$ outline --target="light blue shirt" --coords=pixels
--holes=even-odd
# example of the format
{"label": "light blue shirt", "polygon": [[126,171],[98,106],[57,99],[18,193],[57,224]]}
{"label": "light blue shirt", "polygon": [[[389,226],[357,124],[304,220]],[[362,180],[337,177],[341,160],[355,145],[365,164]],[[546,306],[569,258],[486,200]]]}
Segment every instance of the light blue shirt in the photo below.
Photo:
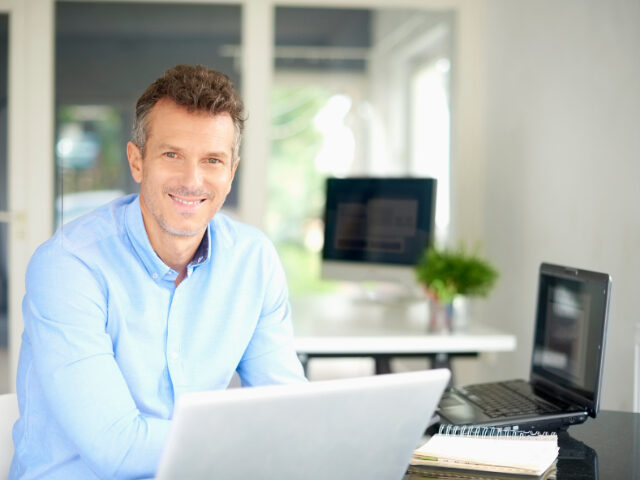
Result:
{"label": "light blue shirt", "polygon": [[66,225],[36,251],[28,265],[23,312],[25,326],[18,368],[17,387],[21,415],[13,430],[15,453],[9,479],[59,479],[132,478],[153,477],[166,439],[176,399],[183,393],[226,388],[236,370],[244,386],[304,381],[303,371],[295,353],[285,277],[273,246],[260,231],[232,220],[220,213],[214,216],[182,283],[173,285],[178,273],[164,264],[151,247],[143,224],[138,195],[128,195]]}

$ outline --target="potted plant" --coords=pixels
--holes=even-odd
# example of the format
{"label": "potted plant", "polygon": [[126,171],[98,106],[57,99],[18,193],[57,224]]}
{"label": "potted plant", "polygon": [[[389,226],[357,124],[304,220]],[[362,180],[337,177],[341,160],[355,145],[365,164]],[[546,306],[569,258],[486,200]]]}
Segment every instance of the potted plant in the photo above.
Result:
{"label": "potted plant", "polygon": [[477,253],[469,252],[462,245],[457,249],[439,249],[432,246],[425,251],[415,267],[416,279],[424,287],[430,302],[430,330],[437,330],[445,329],[451,331],[453,318],[453,302],[456,297],[486,296],[494,285],[498,277],[498,272],[488,261],[480,257]]}

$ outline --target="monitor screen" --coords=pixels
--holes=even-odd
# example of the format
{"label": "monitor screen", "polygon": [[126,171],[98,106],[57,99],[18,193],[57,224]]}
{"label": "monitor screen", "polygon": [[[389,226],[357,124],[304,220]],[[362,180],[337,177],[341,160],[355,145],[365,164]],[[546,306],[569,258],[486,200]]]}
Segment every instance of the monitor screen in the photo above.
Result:
{"label": "monitor screen", "polygon": [[609,277],[605,274],[574,270],[568,273],[551,271],[553,267],[548,266],[549,272],[541,271],[540,278],[539,291],[532,371],[540,378],[548,379],[553,385],[560,385],[586,400],[595,400],[600,375],[604,344],[609,286]]}
{"label": "monitor screen", "polygon": [[395,267],[413,267],[433,238],[436,184],[436,180],[431,178],[331,178],[327,180],[325,218],[325,232],[322,256],[324,264],[335,262],[357,266],[373,264]]}

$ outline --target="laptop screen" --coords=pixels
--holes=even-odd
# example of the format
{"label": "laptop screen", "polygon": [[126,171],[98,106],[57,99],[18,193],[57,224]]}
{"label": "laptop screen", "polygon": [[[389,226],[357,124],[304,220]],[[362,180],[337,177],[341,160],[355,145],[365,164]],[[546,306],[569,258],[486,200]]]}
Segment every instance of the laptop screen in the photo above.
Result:
{"label": "laptop screen", "polygon": [[570,396],[572,400],[591,407],[597,410],[597,404],[604,348],[610,279],[608,275],[546,264],[542,264],[540,273],[536,328],[532,364],[532,381],[541,380],[544,385],[558,387]]}

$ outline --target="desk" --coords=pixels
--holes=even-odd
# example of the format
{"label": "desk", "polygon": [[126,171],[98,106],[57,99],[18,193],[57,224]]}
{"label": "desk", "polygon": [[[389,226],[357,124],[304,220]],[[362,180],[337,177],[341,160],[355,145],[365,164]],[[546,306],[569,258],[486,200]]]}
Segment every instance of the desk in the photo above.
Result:
{"label": "desk", "polygon": [[[556,480],[629,480],[633,479],[640,480],[640,414],[634,413],[610,411],[601,411],[596,419],[590,419],[583,424],[570,427],[567,432],[560,433],[558,441],[560,448],[557,464]],[[403,480],[415,480],[422,479],[421,475],[411,474],[406,474]],[[505,478],[496,474],[495,478]],[[493,478],[488,475],[482,478]],[[453,480],[457,477],[449,477]]]}
{"label": "desk", "polygon": [[484,352],[494,352],[513,351],[516,346],[516,337],[472,321],[465,329],[449,334],[428,334],[427,329],[427,301],[384,304],[331,296],[292,299],[295,346],[305,370],[310,359],[317,357],[374,357],[376,364],[376,373],[390,373],[390,360],[394,357],[426,357],[431,359],[433,367],[450,367],[450,359],[454,356],[474,356]]}

